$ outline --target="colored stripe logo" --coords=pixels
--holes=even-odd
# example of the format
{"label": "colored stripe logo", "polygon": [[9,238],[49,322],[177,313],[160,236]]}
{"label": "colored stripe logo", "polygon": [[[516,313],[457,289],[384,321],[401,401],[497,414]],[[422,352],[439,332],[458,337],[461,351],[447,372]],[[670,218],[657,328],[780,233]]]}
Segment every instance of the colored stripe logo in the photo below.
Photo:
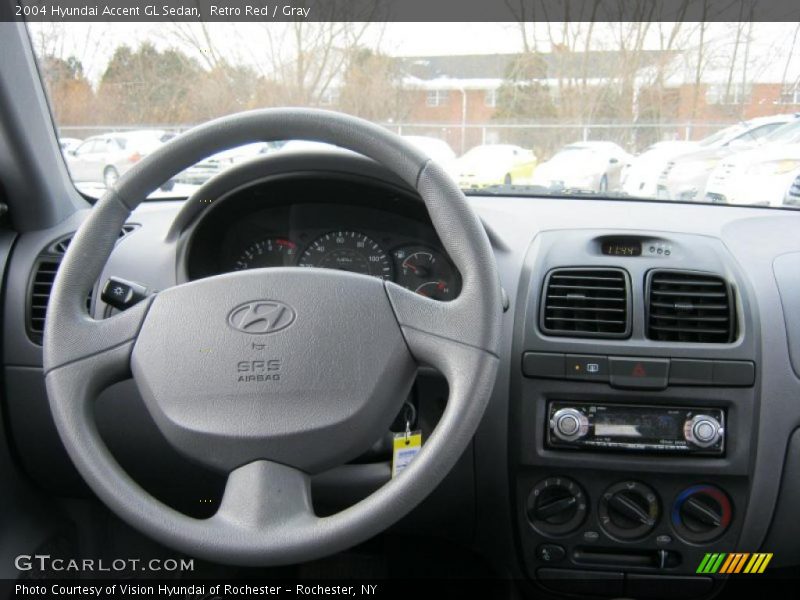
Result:
{"label": "colored stripe logo", "polygon": [[704,557],[697,569],[695,573],[704,574],[759,574],[764,572],[767,566],[773,557],[773,553],[707,553]]}

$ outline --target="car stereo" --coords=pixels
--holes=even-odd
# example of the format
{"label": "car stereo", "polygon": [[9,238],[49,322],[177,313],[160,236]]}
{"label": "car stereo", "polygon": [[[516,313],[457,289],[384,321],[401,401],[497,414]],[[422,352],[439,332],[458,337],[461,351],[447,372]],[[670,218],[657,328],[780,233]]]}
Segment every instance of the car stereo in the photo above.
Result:
{"label": "car stereo", "polygon": [[562,401],[552,401],[548,405],[547,445],[552,448],[686,454],[723,455],[725,447],[725,413],[722,409],[695,407],[672,407],[645,405],[599,404]]}

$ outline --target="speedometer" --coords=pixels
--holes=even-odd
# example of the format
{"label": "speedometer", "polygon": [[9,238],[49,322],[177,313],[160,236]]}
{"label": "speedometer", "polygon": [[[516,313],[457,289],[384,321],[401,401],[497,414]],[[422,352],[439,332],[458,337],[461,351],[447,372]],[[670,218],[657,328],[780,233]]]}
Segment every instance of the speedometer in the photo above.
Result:
{"label": "speedometer", "polygon": [[387,280],[392,279],[393,272],[391,260],[384,250],[374,241],[364,234],[353,231],[339,231],[326,234],[315,240],[303,253],[298,264],[303,267],[316,267],[333,269],[369,275]]}

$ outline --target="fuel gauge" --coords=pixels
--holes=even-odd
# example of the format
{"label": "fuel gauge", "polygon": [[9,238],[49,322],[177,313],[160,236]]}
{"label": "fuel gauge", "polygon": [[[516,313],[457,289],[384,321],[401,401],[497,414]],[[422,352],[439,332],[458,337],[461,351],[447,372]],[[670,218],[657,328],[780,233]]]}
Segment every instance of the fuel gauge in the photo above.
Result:
{"label": "fuel gauge", "polygon": [[460,286],[459,278],[456,271],[447,258],[440,253],[427,247],[417,246],[401,247],[393,253],[398,266],[397,271],[397,283],[402,286],[419,294],[433,299],[445,301],[451,300],[457,296]]}

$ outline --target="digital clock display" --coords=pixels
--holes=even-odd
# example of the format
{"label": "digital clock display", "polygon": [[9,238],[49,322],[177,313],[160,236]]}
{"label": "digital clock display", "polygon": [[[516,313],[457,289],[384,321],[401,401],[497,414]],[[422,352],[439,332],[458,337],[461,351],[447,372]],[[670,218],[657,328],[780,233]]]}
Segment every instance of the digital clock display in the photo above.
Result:
{"label": "digital clock display", "polygon": [[602,254],[612,256],[640,256],[642,253],[642,245],[640,241],[634,240],[606,240],[602,242],[601,248]]}

